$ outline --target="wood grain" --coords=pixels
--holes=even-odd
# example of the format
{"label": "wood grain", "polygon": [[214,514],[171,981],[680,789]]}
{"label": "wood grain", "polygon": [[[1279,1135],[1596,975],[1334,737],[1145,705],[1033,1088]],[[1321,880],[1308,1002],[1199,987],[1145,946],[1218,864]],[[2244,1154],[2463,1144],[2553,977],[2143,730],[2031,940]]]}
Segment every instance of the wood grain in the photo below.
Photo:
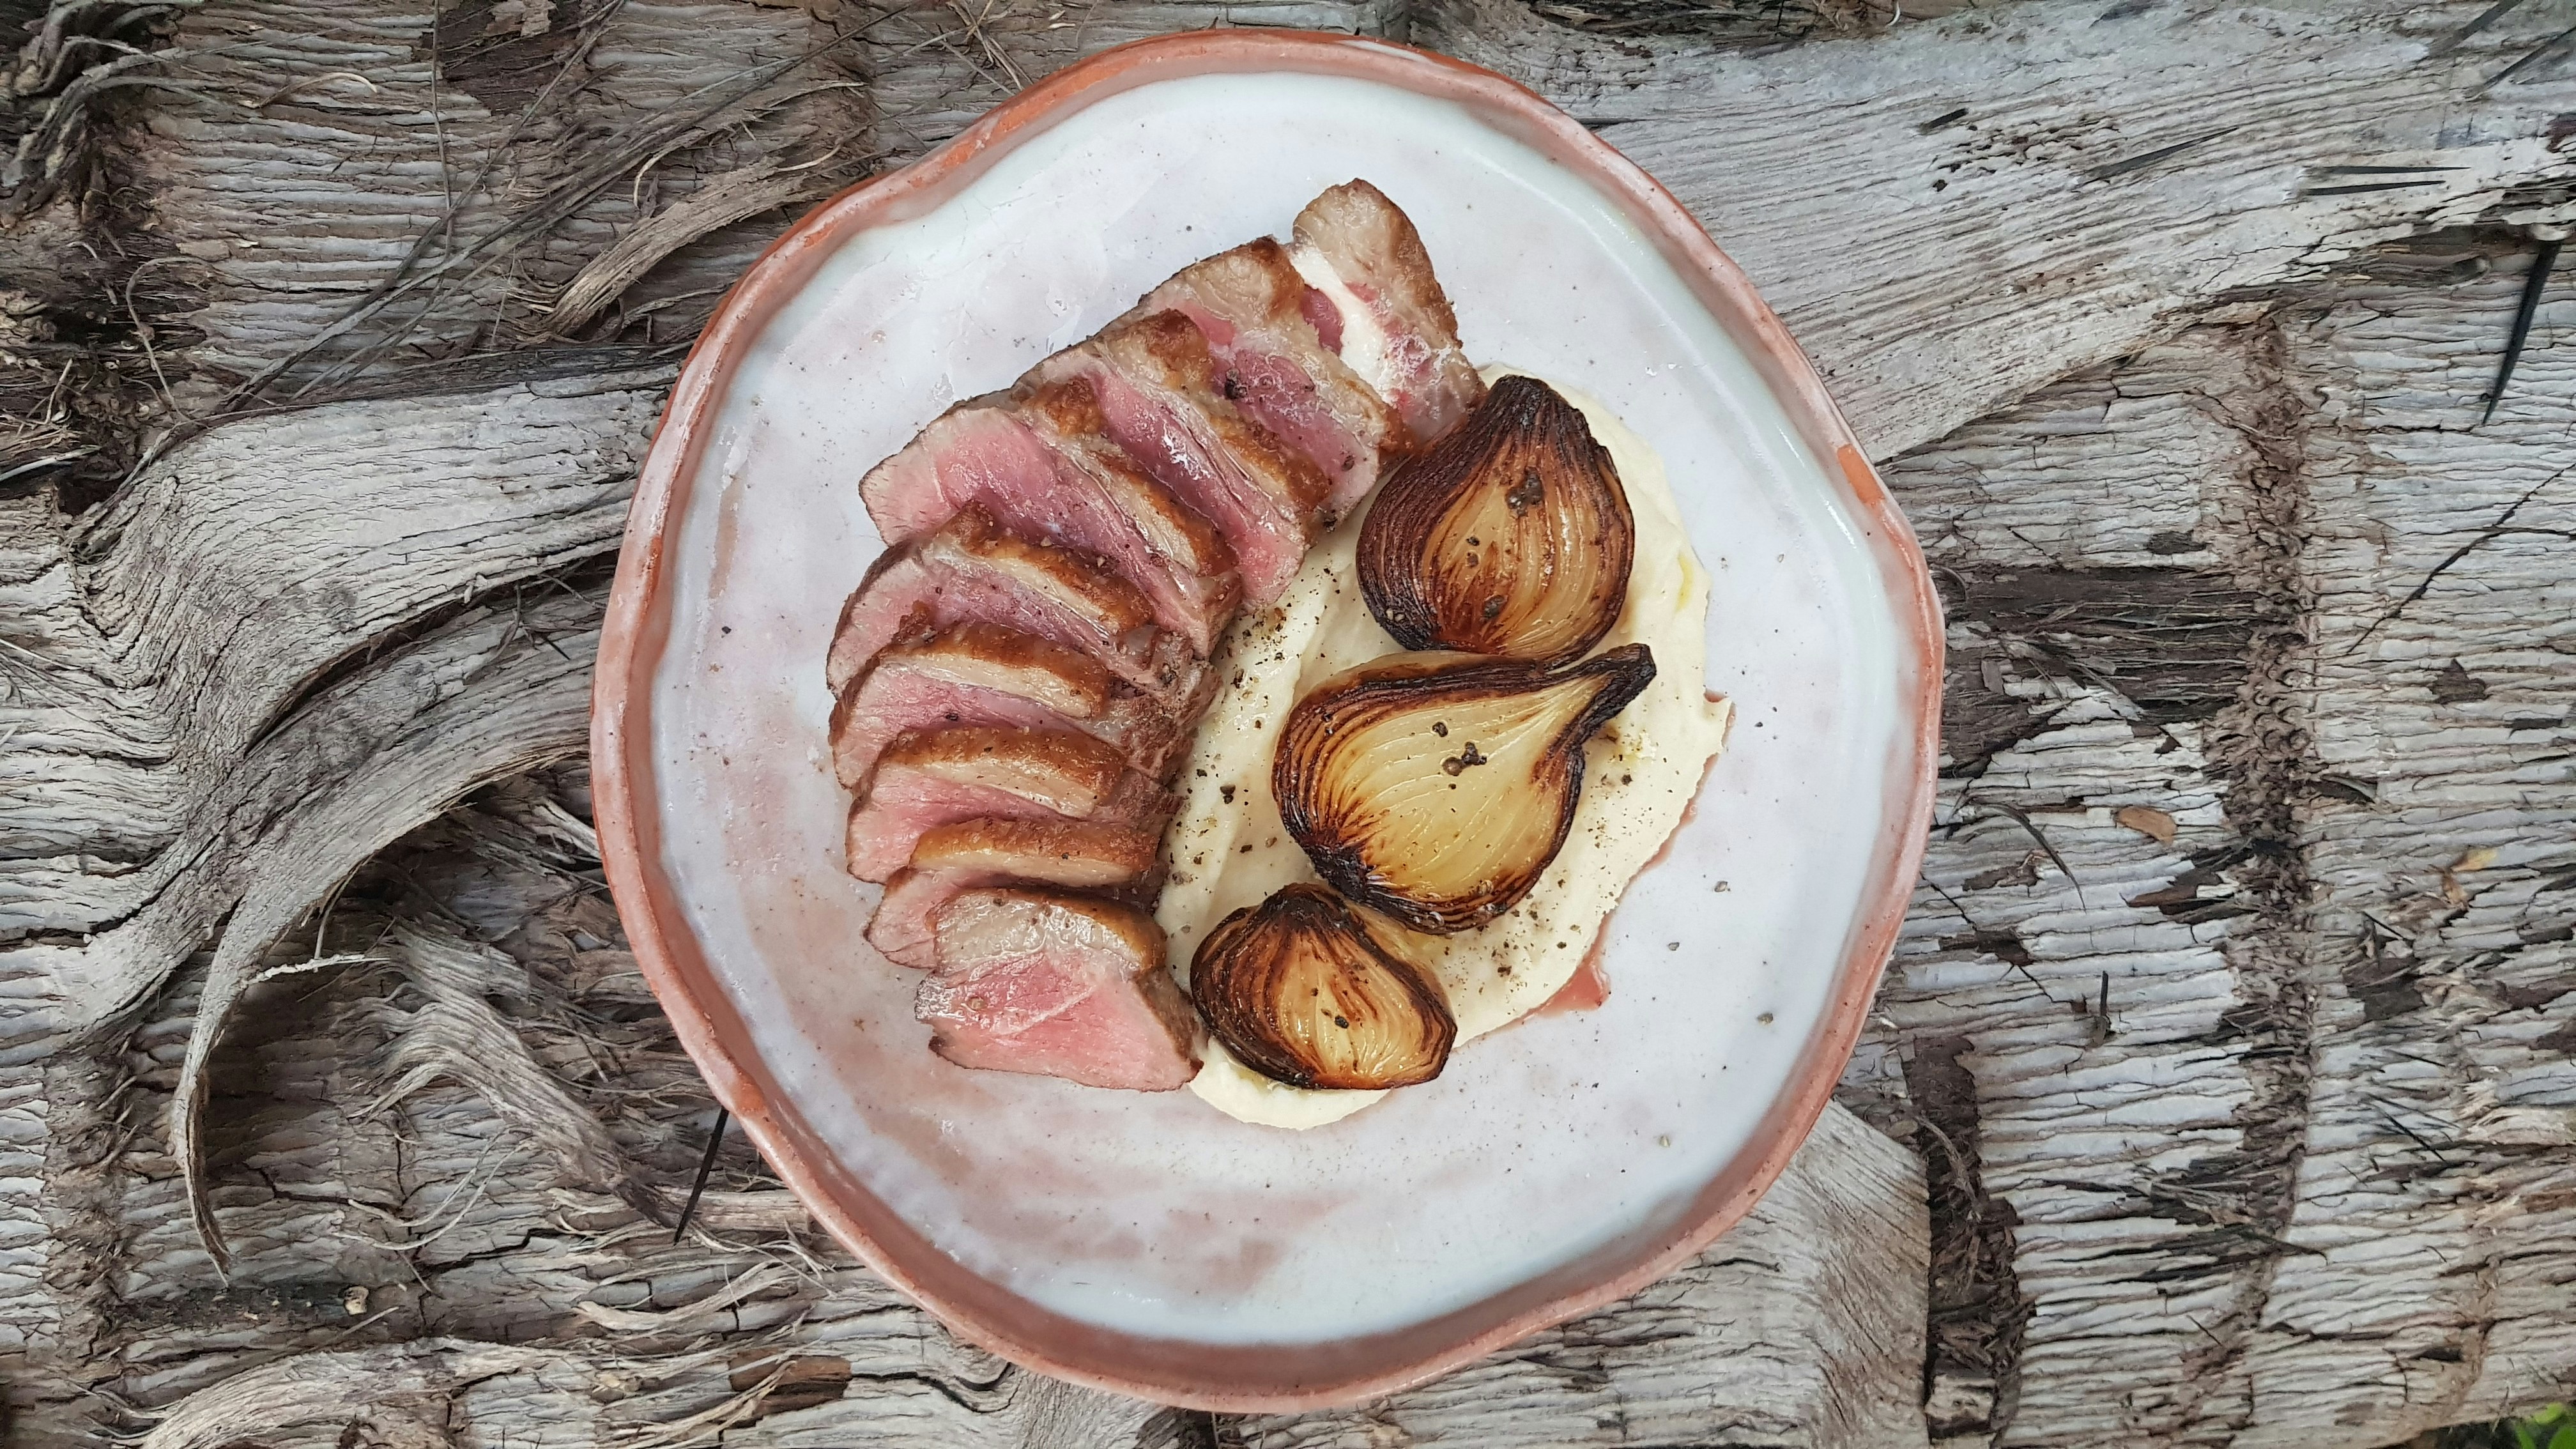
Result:
{"label": "wood grain", "polygon": [[[2576,293],[2557,283],[2495,421],[2475,426],[2537,225],[2569,221],[2575,98],[2548,14],[2449,4],[2079,5],[2037,0],[1922,21],[1842,6],[1767,49],[1739,9],[1436,0],[1024,7],[637,1],[63,3],[38,16],[15,77],[0,275],[0,1418],[11,1444],[1163,1445],[2372,1443],[2566,1394],[2576,1381],[2576,1065],[2569,753]],[[669,1231],[713,1114],[641,982],[599,886],[578,745],[596,603],[633,471],[682,344],[793,199],[920,152],[1018,84],[1120,38],[1231,22],[1406,35],[1529,80],[1667,180],[1780,307],[1879,456],[1937,566],[1952,620],[1945,780],[1922,892],[1839,1107],[1749,1223],[1670,1281],[1459,1375],[1353,1412],[1241,1421],[1169,1413],[1033,1378],[959,1344],[823,1240],[736,1140],[685,1242]],[[203,1088],[204,1211],[233,1251],[228,1277],[205,1254],[172,1110]]]}

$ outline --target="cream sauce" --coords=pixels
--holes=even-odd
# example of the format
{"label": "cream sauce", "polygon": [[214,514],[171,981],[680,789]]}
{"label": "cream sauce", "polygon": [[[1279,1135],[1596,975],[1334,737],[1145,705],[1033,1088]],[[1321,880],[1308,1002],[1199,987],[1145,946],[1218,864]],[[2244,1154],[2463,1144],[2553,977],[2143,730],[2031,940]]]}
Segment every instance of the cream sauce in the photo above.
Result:
{"label": "cream sauce", "polygon": [[[1653,651],[1658,674],[1646,691],[1586,746],[1586,780],[1573,829],[1536,889],[1505,916],[1482,928],[1446,937],[1408,934],[1410,953],[1438,976],[1457,1020],[1460,1047],[1544,1005],[1575,974],[1625,890],[1676,830],[1725,740],[1731,707],[1703,689],[1708,585],[1656,452],[1599,402],[1559,384],[1612,457],[1636,520],[1637,545],[1625,608],[1602,648],[1640,641]],[[1165,841],[1172,868],[1156,914],[1169,937],[1173,965],[1186,980],[1191,956],[1214,924],[1289,884],[1318,879],[1302,851],[1285,833],[1269,783],[1277,738],[1295,701],[1340,670],[1401,650],[1369,614],[1355,574],[1359,516],[1319,541],[1278,603],[1236,622],[1214,657],[1222,683],[1180,777],[1183,804]],[[1191,1090],[1220,1110],[1250,1123],[1301,1130],[1338,1120],[1380,1099],[1384,1092],[1304,1091],[1259,1076],[1213,1044]],[[1514,370],[1489,366],[1489,382]]]}

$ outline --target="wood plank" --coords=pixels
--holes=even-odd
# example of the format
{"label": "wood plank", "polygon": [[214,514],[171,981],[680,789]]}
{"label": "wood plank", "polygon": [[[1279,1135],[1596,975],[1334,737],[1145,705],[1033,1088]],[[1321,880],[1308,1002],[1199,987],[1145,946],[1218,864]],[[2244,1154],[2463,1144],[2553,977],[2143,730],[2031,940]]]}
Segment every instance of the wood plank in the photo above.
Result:
{"label": "wood plank", "polygon": [[[2564,479],[2571,354],[2562,283],[2497,423],[2471,427],[2523,260],[2501,232],[2388,245],[2425,225],[2563,217],[2571,157],[2546,139],[2576,97],[2547,63],[2495,80],[2551,31],[2529,6],[2454,46],[2478,5],[2275,5],[2212,11],[2033,3],[1762,53],[1684,36],[1583,34],[1499,1],[981,12],[914,7],[850,40],[851,5],[569,4],[426,8],[211,0],[178,23],[167,88],[94,115],[137,170],[80,169],[0,243],[15,348],[0,375],[14,464],[75,443],[98,452],[0,500],[0,1003],[0,1383],[14,1443],[84,1445],[151,1428],[168,1443],[303,1412],[264,1442],[415,1441],[1023,1444],[1812,1442],[2184,1443],[2379,1439],[2528,1402],[2576,1374],[2569,1310],[2570,987]],[[625,958],[584,850],[577,771],[513,782],[410,837],[339,893],[327,945],[364,961],[254,987],[235,1040],[204,1057],[215,1210],[238,1254],[227,1285],[199,1253],[166,1128],[218,924],[283,835],[217,825],[288,820],[312,783],[262,752],[337,688],[382,686],[440,629],[604,555],[668,356],[780,212],[692,234],[687,199],[817,159],[817,178],[918,151],[1010,85],[1131,33],[1232,19],[1400,29],[1534,80],[1668,179],[1773,296],[1874,443],[1953,593],[1950,766],[1924,892],[1844,1099],[1929,1168],[1929,1309],[1905,1162],[1841,1117],[1742,1233],[1631,1306],[1365,1412],[1246,1422],[1168,1414],[1043,1382],[959,1346],[812,1233],[738,1143],[689,1242],[660,1229],[696,1161],[708,1105]],[[211,420],[214,400],[328,332],[423,240],[439,275],[295,361],[273,387],[331,407]],[[618,301],[569,348],[545,342],[546,307],[581,275]],[[698,125],[671,110],[728,75],[798,59]],[[140,912],[212,862],[226,883],[144,935]],[[311,916],[280,947],[232,951],[236,976],[311,959]],[[337,870],[304,854],[268,915],[300,914]],[[111,503],[96,488],[173,426],[183,438]],[[388,819],[456,788],[454,770],[373,799]],[[349,771],[404,748],[366,729],[332,735]],[[543,668],[551,645],[487,632],[494,657]],[[207,644],[250,597],[273,627]]]}
{"label": "wood plank", "polygon": [[995,6],[955,1],[902,6],[866,31],[867,69],[881,143],[894,161],[913,160],[1022,87],[1078,59],[1135,39],[1172,32],[1218,27],[1264,27],[1384,34],[1399,7],[1390,0],[1243,0],[1239,3],[1145,0],[1053,6]]}
{"label": "wood plank", "polygon": [[1743,267],[1797,336],[1876,457],[1922,445],[2069,372],[2128,352],[2227,292],[2316,277],[2367,246],[2428,226],[2499,218],[2568,220],[2576,157],[2547,147],[2555,117],[2576,105],[2576,83],[2538,67],[2504,84],[2485,83],[2562,27],[2536,11],[2507,16],[2437,56],[2485,7],[2474,0],[2189,8],[2142,5],[2033,4],[1970,10],[1868,39],[1810,43],[1758,54],[1686,39],[1591,36],[1539,19],[1516,0],[1425,0],[1412,11],[1411,38],[1520,79],[1579,117],[1671,188]]}
{"label": "wood plank", "polygon": [[[2380,1439],[2503,1412],[2558,1394],[2576,1364],[2567,1308],[2568,1106],[2576,1102],[2570,902],[2546,888],[2568,873],[2563,654],[2569,550],[2567,334],[2545,340],[2493,426],[2473,426],[2522,277],[2514,244],[2452,235],[2375,257],[2359,275],[2080,376],[1897,463],[1889,472],[1952,590],[1952,709],[1953,765],[1915,913],[1846,1098],[1915,1138],[1931,1167],[1936,1225],[1932,1323],[1935,1434],[2027,1444]],[[2397,618],[2374,629],[2453,550],[2479,543]],[[2511,525],[2545,532],[2483,532],[2538,485]]]}

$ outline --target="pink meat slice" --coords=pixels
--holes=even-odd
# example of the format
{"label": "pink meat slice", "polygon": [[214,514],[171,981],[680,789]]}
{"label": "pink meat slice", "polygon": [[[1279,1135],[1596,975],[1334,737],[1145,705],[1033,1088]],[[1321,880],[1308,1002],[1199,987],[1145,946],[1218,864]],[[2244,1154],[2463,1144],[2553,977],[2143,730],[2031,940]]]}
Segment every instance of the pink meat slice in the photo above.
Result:
{"label": "pink meat slice", "polygon": [[[1339,517],[1376,485],[1382,449],[1405,436],[1394,410],[1339,357],[1338,316],[1329,300],[1305,283],[1282,243],[1264,237],[1186,268],[1145,296],[1129,318],[1175,309],[1196,323],[1224,370],[1220,389],[1245,415],[1311,461],[1331,483],[1323,508],[1328,520]],[[1319,320],[1336,334],[1329,338],[1317,328]]]}
{"label": "pink meat slice", "polygon": [[1157,840],[1178,802],[1155,780],[1127,767],[1114,750],[1087,736],[1061,731],[960,727],[902,734],[884,748],[850,815],[845,835],[846,869],[860,879],[883,882],[908,862],[921,835],[939,826],[979,818],[1032,820],[1077,819],[1129,830]]}
{"label": "pink meat slice", "polygon": [[1299,249],[1321,260],[1368,312],[1389,340],[1381,374],[1368,380],[1401,417],[1409,443],[1419,448],[1461,423],[1483,395],[1484,385],[1460,345],[1454,311],[1435,275],[1427,252],[1410,218],[1371,183],[1357,179],[1321,192],[1296,218],[1293,235]]}
{"label": "pink meat slice", "polygon": [[1204,545],[1224,548],[1212,529],[1131,466],[1118,471],[1052,446],[1005,398],[993,397],[959,403],[862,478],[861,495],[882,536],[892,545],[930,534],[972,503],[1012,532],[1097,555],[1147,599],[1159,624],[1180,635],[1202,657],[1211,647],[1234,595],[1231,559],[1216,559]]}
{"label": "pink meat slice", "polygon": [[1130,766],[1157,779],[1167,778],[1183,740],[1180,726],[1169,714],[1086,654],[1005,626],[970,619],[943,629],[919,628],[897,637],[842,692],[832,713],[831,736],[836,777],[852,789],[868,778],[883,747],[902,732],[960,725],[1079,730],[1117,749]]}
{"label": "pink meat slice", "polygon": [[933,914],[938,965],[916,991],[916,1017],[933,1028],[932,1050],[962,1067],[1052,1076],[1095,1087],[1156,1091],[1184,1087],[1197,1070],[1201,1037],[1196,1017],[1165,964],[1165,938],[1150,916],[1135,907],[1087,897],[1023,889],[965,890]]}
{"label": "pink meat slice", "polygon": [[1013,394],[1021,421],[1133,521],[1150,555],[1162,562],[1173,584],[1169,596],[1156,597],[1157,614],[1203,656],[1210,653],[1242,597],[1237,558],[1219,528],[1139,467],[1111,435],[1098,396],[1088,378],[1066,376]]}
{"label": "pink meat slice", "polygon": [[1182,639],[1157,625],[1145,597],[1090,556],[1042,540],[1033,542],[1005,531],[981,506],[969,505],[938,530],[882,554],[843,609],[826,665],[826,682],[836,698],[890,642],[906,630],[983,620],[1086,653],[1174,718],[1194,718],[1213,690],[1209,669]]}
{"label": "pink meat slice", "polygon": [[1302,562],[1332,484],[1315,465],[1246,416],[1222,393],[1224,371],[1197,325],[1181,312],[1164,310],[1115,323],[1091,340],[1060,352],[1032,372],[1026,387],[1078,379],[1091,390],[1107,435],[1157,482],[1215,525],[1228,542],[1241,572],[1245,596],[1256,605],[1277,599]]}
{"label": "pink meat slice", "polygon": [[1034,884],[1103,892],[1142,904],[1157,867],[1157,841],[1130,830],[1083,821],[977,819],[936,827],[917,840],[909,865],[892,876],[866,934],[871,944],[895,963],[924,970],[936,965],[933,917],[938,909],[963,891],[999,885]]}

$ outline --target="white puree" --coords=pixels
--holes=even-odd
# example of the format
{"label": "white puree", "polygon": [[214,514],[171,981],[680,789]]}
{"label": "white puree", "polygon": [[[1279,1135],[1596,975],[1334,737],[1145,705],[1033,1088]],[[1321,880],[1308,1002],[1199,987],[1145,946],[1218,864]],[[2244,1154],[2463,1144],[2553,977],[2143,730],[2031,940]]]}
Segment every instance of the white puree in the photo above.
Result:
{"label": "white puree", "polygon": [[[1570,980],[1631,881],[1673,834],[1725,740],[1732,708],[1703,691],[1708,585],[1655,450],[1598,401],[1559,383],[1613,459],[1635,517],[1637,544],[1626,605],[1603,647],[1642,641],[1658,665],[1654,682],[1587,746],[1584,786],[1573,829],[1538,887],[1514,909],[1487,927],[1446,937],[1406,934],[1410,954],[1439,976],[1457,1022],[1459,1045],[1499,1029],[1543,1004]],[[1184,801],[1167,838],[1172,870],[1157,912],[1181,975],[1207,931],[1236,909],[1256,905],[1281,886],[1319,879],[1281,823],[1270,782],[1276,741],[1292,705],[1330,675],[1401,649],[1369,613],[1354,572],[1359,515],[1316,544],[1278,604],[1237,622],[1214,658],[1222,683],[1181,777]],[[1279,1084],[1244,1067],[1215,1042],[1190,1089],[1221,1111],[1247,1122],[1299,1130],[1338,1121],[1387,1095],[1381,1091],[1310,1091]],[[1489,382],[1515,370],[1489,366]]]}

